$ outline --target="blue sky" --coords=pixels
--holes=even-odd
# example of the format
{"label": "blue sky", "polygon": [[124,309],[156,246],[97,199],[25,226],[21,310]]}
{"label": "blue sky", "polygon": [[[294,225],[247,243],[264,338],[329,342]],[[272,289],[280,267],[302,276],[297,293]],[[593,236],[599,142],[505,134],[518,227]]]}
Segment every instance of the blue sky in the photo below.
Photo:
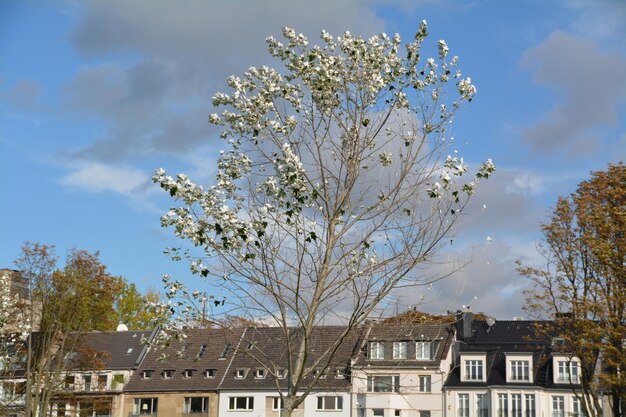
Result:
{"label": "blue sky", "polygon": [[288,0],[235,1],[58,1],[53,2],[0,0],[0,215],[2,229],[0,267],[10,267],[24,240],[56,245],[60,256],[73,247],[99,251],[111,273],[125,276],[143,288],[160,285],[160,274],[168,273],[210,290],[190,277],[185,265],[173,263],[161,253],[165,247],[178,244],[169,231],[160,228],[159,219],[171,202],[149,179],[154,169],[161,166],[170,172],[185,172],[198,182],[209,183],[220,144],[215,131],[207,122],[212,94],[225,87],[225,77],[268,62],[264,37],[279,34],[282,26],[290,26],[316,40],[322,28],[336,34],[347,30],[364,35],[399,32],[406,40],[412,37],[421,19],[428,20],[431,51],[441,37],[447,41],[452,54],[460,55],[462,71],[478,85],[478,96],[456,117],[454,134],[461,153],[472,164],[491,157],[500,170],[478,193],[471,212],[459,227],[459,237],[446,256],[472,260],[463,270],[429,290],[418,289],[395,297],[401,309],[424,296],[427,310],[440,311],[471,303],[473,309],[504,318],[522,315],[524,280],[517,275],[513,261],[538,262],[535,248],[541,223],[558,197],[572,192],[589,173],[626,158],[626,4],[622,1],[547,1],[357,0],[311,2]]}

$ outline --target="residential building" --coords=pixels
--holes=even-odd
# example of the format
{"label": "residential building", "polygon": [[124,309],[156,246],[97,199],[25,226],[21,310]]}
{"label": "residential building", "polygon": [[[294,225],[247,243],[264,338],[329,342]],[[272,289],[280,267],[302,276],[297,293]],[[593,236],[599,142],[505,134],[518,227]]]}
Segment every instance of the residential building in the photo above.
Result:
{"label": "residential building", "polygon": [[353,397],[353,417],[443,417],[443,411],[441,391],[451,364],[451,348],[454,336],[453,327],[443,324],[382,324],[371,323],[365,330],[364,342],[351,366]]}

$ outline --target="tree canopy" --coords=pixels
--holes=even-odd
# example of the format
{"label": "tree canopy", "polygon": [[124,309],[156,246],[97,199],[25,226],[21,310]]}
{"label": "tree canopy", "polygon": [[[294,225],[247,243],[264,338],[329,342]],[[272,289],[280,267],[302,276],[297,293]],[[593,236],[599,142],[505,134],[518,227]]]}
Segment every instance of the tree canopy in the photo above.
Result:
{"label": "tree canopy", "polygon": [[[623,371],[626,361],[623,341],[626,337],[626,166],[621,162],[615,165],[610,165],[606,171],[593,172],[590,179],[580,183],[576,191],[569,196],[559,198],[548,222],[542,225],[544,238],[539,250],[547,262],[543,268],[520,267],[520,272],[532,281],[533,287],[527,294],[527,309],[533,316],[555,318],[556,327],[565,339],[570,353],[582,360],[582,396],[585,415],[602,416],[600,393],[605,392],[609,395],[614,416],[618,417],[626,395],[626,375]],[[597,366],[599,356],[605,369],[601,371]]]}

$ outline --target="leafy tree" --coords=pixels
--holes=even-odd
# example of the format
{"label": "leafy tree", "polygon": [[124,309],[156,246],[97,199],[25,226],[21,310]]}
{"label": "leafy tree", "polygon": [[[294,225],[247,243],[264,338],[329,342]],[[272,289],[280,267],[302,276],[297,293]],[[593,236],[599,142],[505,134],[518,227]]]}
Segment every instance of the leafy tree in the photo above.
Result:
{"label": "leafy tree", "polygon": [[[288,416],[301,403],[353,329],[374,312],[389,292],[402,286],[431,282],[420,270],[453,236],[456,222],[480,180],[489,176],[495,168],[490,160],[483,164],[472,178],[466,180],[468,168],[460,156],[447,156],[452,140],[447,131],[453,116],[464,101],[471,101],[476,91],[470,79],[461,77],[457,57],[450,57],[445,41],[438,41],[438,57],[423,61],[419,50],[428,33],[425,21],[403,53],[400,36],[379,35],[366,39],[347,33],[335,38],[323,30],[321,46],[310,46],[306,37],[286,27],[283,42],[268,37],[269,52],[282,66],[281,70],[267,67],[251,68],[241,77],[228,77],[229,93],[216,93],[212,103],[224,111],[210,115],[209,122],[221,127],[226,148],[217,159],[216,183],[206,188],[194,183],[184,173],[172,178],[159,168],[153,179],[180,204],[162,217],[162,226],[173,228],[176,235],[201,249],[201,253],[172,249],[173,259],[189,258],[193,273],[214,278],[226,297],[224,312],[271,323],[282,328],[287,345],[288,373],[282,416]],[[305,364],[315,327],[330,320],[346,324],[345,330],[311,367]],[[180,294],[182,283],[169,280],[169,296]],[[323,370],[313,375],[314,368]]]}
{"label": "leafy tree", "polygon": [[150,307],[151,304],[155,304],[160,302],[159,294],[155,290],[149,289],[143,296],[137,289],[135,283],[129,283],[124,277],[118,277],[118,286],[120,290],[115,305],[116,316],[119,322],[125,324],[130,330],[141,330],[150,328],[155,323],[155,318],[153,311]]}
{"label": "leafy tree", "polygon": [[[620,163],[608,167],[607,171],[593,172],[590,179],[580,183],[576,192],[567,197],[560,197],[548,222],[542,225],[544,238],[539,250],[547,262],[544,268],[519,268],[522,275],[530,279],[534,287],[527,293],[528,311],[535,316],[542,318],[555,317],[555,328],[567,342],[566,346],[571,353],[580,359],[582,367],[581,396],[585,416],[602,416],[601,393],[608,394],[613,415],[619,417],[626,397],[626,353],[623,347],[623,341],[626,336],[626,166]],[[597,368],[600,362],[603,369]]]}

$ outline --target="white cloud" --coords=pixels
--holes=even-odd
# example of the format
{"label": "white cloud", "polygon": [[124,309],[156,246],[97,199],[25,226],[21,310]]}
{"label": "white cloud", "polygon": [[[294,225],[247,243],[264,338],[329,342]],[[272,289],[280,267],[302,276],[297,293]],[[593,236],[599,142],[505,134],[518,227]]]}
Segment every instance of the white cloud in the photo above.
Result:
{"label": "white cloud", "polygon": [[149,181],[149,176],[141,170],[133,168],[106,165],[99,163],[87,163],[82,165],[75,171],[63,177],[60,181],[61,185],[87,190],[93,192],[97,192],[110,191],[128,196],[141,189],[144,184]]}

